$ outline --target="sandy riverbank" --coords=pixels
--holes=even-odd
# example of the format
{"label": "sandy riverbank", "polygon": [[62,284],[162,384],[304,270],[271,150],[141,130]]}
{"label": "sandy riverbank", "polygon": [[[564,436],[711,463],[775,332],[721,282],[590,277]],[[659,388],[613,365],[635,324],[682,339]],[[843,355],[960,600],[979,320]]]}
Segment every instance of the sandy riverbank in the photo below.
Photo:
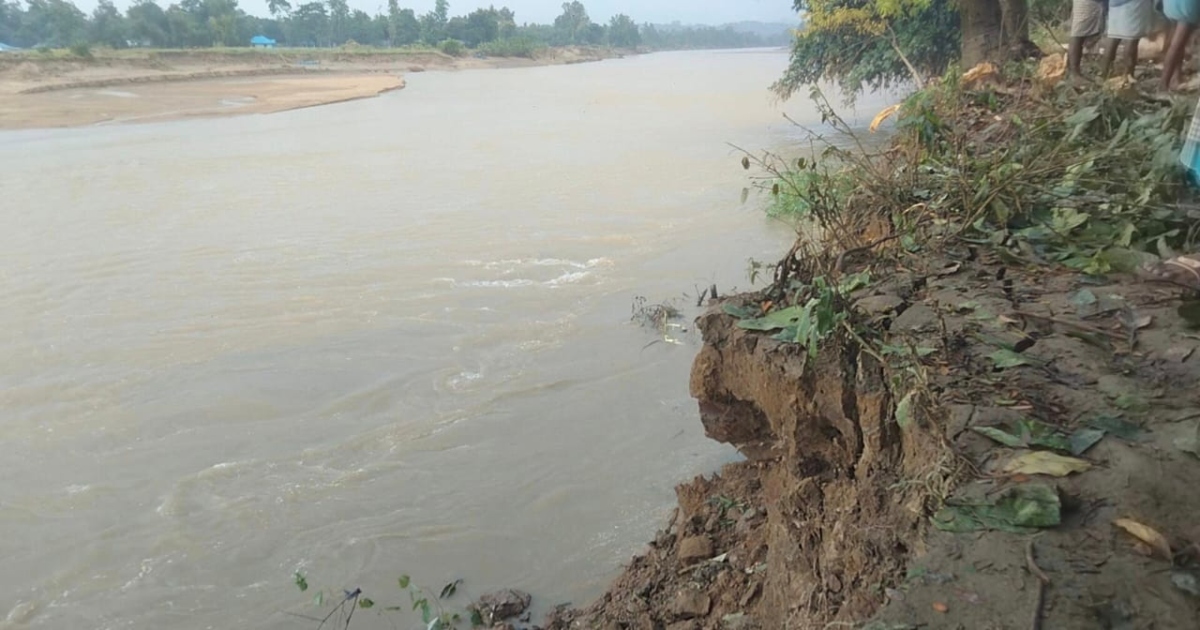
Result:
{"label": "sandy riverbank", "polygon": [[17,129],[79,126],[103,123],[157,121],[193,117],[275,112],[370,97],[405,87],[403,76],[411,72],[476,68],[501,68],[586,62],[617,56],[611,49],[550,49],[534,59],[453,57],[430,51],[247,50],[145,51],[114,51],[88,59],[32,53],[8,54],[0,57],[0,129]]}

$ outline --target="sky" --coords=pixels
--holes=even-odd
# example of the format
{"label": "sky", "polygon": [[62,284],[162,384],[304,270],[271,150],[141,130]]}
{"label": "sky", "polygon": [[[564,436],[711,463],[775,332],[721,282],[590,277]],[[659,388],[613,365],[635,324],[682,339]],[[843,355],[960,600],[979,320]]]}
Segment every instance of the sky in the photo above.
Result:
{"label": "sky", "polygon": [[[678,21],[690,24],[719,24],[748,20],[791,23],[796,19],[791,0],[582,0],[593,22],[606,22],[614,14],[625,13],[638,22],[668,23]],[[497,7],[506,6],[515,11],[517,22],[550,23],[561,11],[562,0],[450,0],[450,12],[452,16],[465,14],[475,9],[492,5]],[[370,14],[386,10],[387,0],[347,0],[351,9],[360,9]],[[249,14],[267,16],[266,0],[239,0],[239,6]],[[435,0],[399,0],[401,7],[412,8],[420,15],[432,9]],[[76,6],[90,14],[98,0],[75,0]],[[133,0],[114,0],[114,4],[123,11],[131,4]],[[177,0],[156,0],[164,7]],[[306,0],[291,0],[294,6]]]}

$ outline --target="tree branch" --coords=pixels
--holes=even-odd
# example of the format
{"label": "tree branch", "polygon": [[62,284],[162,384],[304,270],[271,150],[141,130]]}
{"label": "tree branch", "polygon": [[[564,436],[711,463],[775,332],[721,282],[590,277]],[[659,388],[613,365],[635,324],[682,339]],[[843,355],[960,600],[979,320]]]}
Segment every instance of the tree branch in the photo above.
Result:
{"label": "tree branch", "polygon": [[888,24],[889,42],[894,50],[911,74],[918,89],[923,89],[925,85],[925,81],[921,74],[916,69],[901,49],[896,35],[890,24]]}

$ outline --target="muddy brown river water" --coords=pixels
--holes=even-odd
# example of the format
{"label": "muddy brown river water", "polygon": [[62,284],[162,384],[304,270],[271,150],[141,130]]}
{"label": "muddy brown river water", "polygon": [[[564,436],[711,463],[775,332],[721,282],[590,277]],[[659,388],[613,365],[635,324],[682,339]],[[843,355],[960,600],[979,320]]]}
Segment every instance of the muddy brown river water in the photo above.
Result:
{"label": "muddy brown river water", "polygon": [[[65,130],[0,133],[0,444],[0,626],[48,628],[313,628],[285,611],[312,614],[290,579],[301,568],[315,588],[362,587],[382,603],[407,601],[395,586],[402,572],[431,587],[461,576],[465,596],[504,585],[529,590],[543,607],[592,598],[661,523],[673,501],[672,485],[735,458],[734,452],[705,439],[686,386],[696,335],[680,332],[675,345],[628,321],[635,296],[694,307],[695,287],[747,288],[747,258],[775,258],[790,241],[790,230],[739,199],[746,177],[728,144],[793,151],[801,134],[780,113],[819,127],[820,119],[804,97],[779,105],[766,90],[787,64],[782,51],[661,53],[584,65],[410,75],[408,89],[369,100],[271,115]],[[389,628],[405,622],[365,615],[362,628]],[[882,99],[865,99],[857,111],[869,121]]]}

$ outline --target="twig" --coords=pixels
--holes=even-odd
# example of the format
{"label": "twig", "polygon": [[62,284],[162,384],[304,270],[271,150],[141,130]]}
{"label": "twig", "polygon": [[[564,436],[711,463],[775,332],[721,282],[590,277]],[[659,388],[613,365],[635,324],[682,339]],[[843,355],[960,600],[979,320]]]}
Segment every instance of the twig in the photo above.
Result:
{"label": "twig", "polygon": [[1018,310],[1014,310],[1013,313],[1018,316],[1028,318],[1041,320],[1077,329],[1086,332],[1103,335],[1116,340],[1127,340],[1125,336],[1103,329],[1055,317],[1036,314]]}
{"label": "twig", "polygon": [[1036,595],[1036,602],[1032,616],[1031,625],[1031,630],[1040,630],[1041,626],[1042,612],[1045,590],[1050,583],[1050,579],[1040,568],[1036,563],[1034,549],[1034,540],[1032,537],[1027,544],[1025,554],[1028,570],[1038,579],[1038,587]]}
{"label": "twig", "polygon": [[835,262],[834,269],[835,272],[841,272],[844,260],[847,255],[851,255],[855,253],[871,250],[877,246],[900,237],[902,234],[896,233],[876,240],[868,244],[846,250],[840,253]]}

